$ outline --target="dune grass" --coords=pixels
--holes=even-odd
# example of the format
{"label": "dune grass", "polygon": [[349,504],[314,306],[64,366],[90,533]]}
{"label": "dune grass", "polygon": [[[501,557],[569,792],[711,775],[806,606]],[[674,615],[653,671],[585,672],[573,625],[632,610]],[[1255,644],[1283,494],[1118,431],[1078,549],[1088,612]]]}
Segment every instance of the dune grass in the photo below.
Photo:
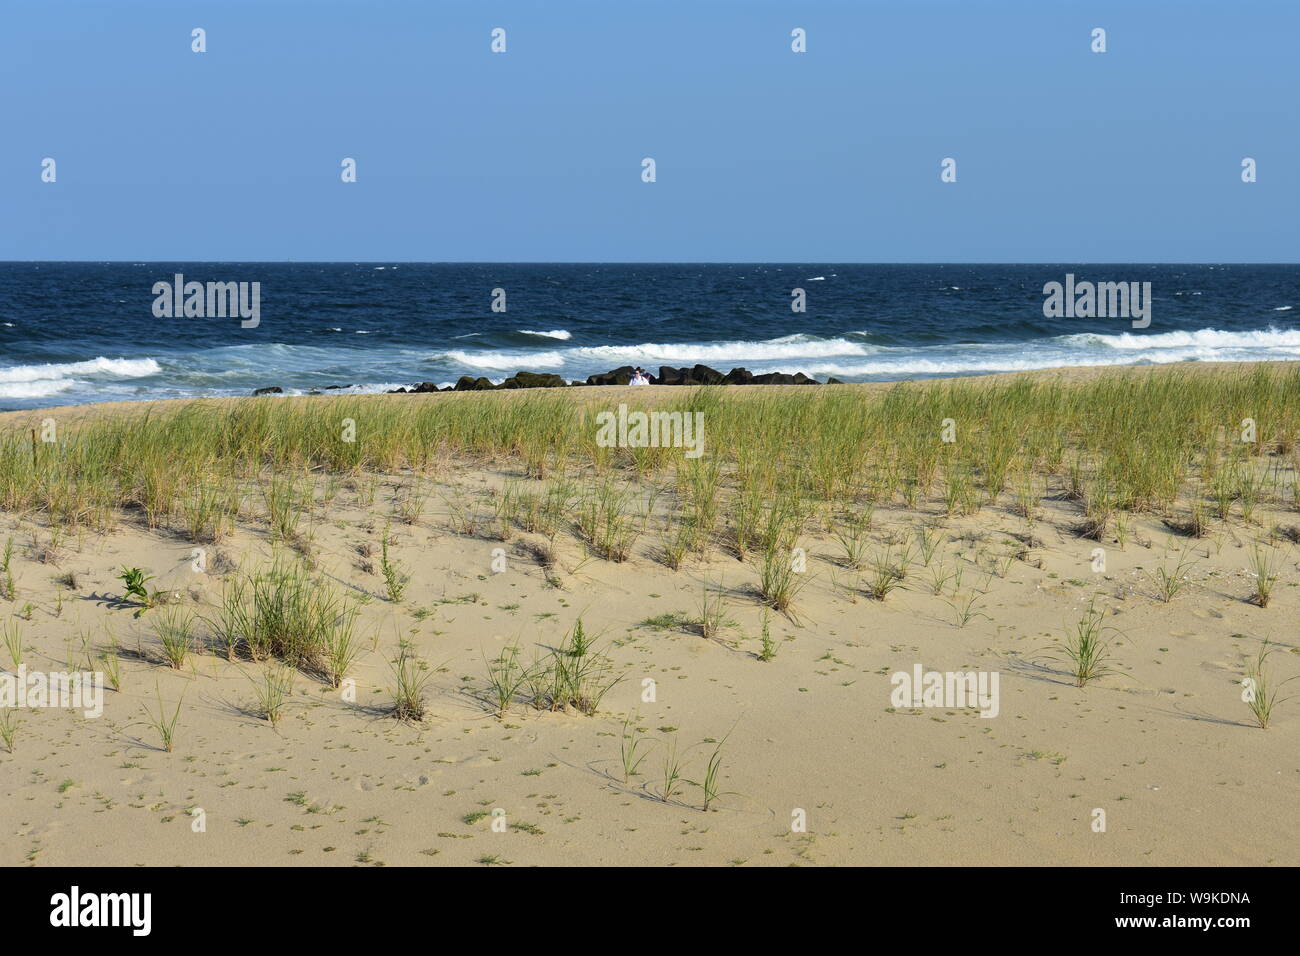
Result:
{"label": "dune grass", "polygon": [[[278,540],[293,538],[310,503],[303,481],[319,474],[438,473],[451,460],[513,463],[525,477],[582,478],[586,488],[569,486],[562,505],[531,489],[519,488],[528,528],[553,524],[577,502],[580,528],[593,552],[612,561],[625,560],[637,527],[631,510],[639,482],[668,480],[696,549],[707,547],[728,515],[735,549],[742,555],[761,543],[763,518],[775,506],[798,516],[809,514],[808,502],[827,502],[846,513],[846,560],[856,564],[864,504],[901,498],[908,505],[935,502],[954,515],[995,504],[1014,485],[1015,508],[1030,513],[1051,480],[1080,502],[1081,533],[1099,537],[1120,511],[1186,515],[1199,532],[1207,512],[1250,520],[1259,502],[1295,488],[1300,421],[1300,369],[1259,365],[1242,369],[1101,376],[1074,384],[1049,378],[904,384],[878,390],[820,388],[737,395],[720,388],[660,390],[651,400],[659,410],[704,412],[705,456],[687,461],[677,449],[598,448],[593,415],[607,404],[596,390],[419,401],[401,395],[188,402],[116,411],[79,420],[62,429],[63,440],[34,462],[21,426],[0,433],[0,507],[12,512],[38,512],[61,531],[108,530],[134,511],[152,528],[166,524],[197,543],[221,538],[242,507],[259,508]],[[1257,441],[1238,441],[1237,423],[1247,417],[1257,422]],[[958,441],[940,441],[940,421],[956,420]],[[355,441],[344,441],[343,420],[356,421]],[[1185,494],[1195,494],[1194,507],[1177,507]]]}
{"label": "dune grass", "polygon": [[[181,402],[114,409],[78,417],[60,428],[60,442],[33,459],[25,427],[0,424],[0,508],[45,525],[40,544],[136,524],[209,546],[245,527],[267,536],[275,551],[269,567],[223,575],[220,601],[202,618],[204,645],[190,612],[167,607],[148,615],[167,664],[179,670],[205,645],[232,661],[273,662],[257,688],[257,711],[275,725],[292,690],[292,667],[340,687],[358,659],[360,602],[313,568],[304,548],[323,505],[346,489],[371,506],[380,487],[396,489],[379,544],[385,593],[397,605],[410,577],[390,551],[392,527],[432,524],[431,498],[445,501],[452,530],[505,543],[525,532],[515,551],[533,556],[552,584],[568,572],[566,552],[615,563],[650,558],[678,571],[718,550],[751,567],[762,613],[761,662],[776,658],[768,609],[790,615],[809,579],[799,542],[832,541],[826,559],[852,575],[852,591],[883,601],[929,572],[922,586],[949,600],[958,628],[982,617],[979,593],[962,587],[960,556],[929,522],[998,508],[1024,519],[1027,534],[993,566],[1001,578],[1034,547],[1033,524],[1049,495],[1075,511],[1072,529],[1082,537],[1124,543],[1132,515],[1153,515],[1190,541],[1148,575],[1156,600],[1171,602],[1190,585],[1194,543],[1233,523],[1250,525],[1262,507],[1300,509],[1300,365],[1105,373],[1076,381],[1048,376],[900,384],[884,388],[652,389],[635,399],[603,398],[601,388],[453,396],[352,396]],[[490,708],[502,716],[516,703],[593,715],[622,676],[578,621],[544,657],[525,666],[516,643],[487,665]],[[678,448],[601,448],[594,416],[621,401],[704,416],[704,456],[688,460]],[[1057,646],[1079,688],[1117,673],[1103,617],[1091,609]],[[410,723],[424,720],[429,669],[403,641],[393,664],[393,715]],[[1262,544],[1250,551],[1256,606],[1266,609],[1277,582],[1280,559]],[[901,505],[922,513],[914,533],[885,535],[871,526],[874,509]],[[731,626],[722,595],[704,590],[698,622],[708,638]],[[14,604],[0,627],[0,648],[17,668],[25,650]],[[503,475],[504,488],[462,491],[453,479],[467,465]],[[123,568],[125,594],[146,609],[156,603],[144,569]],[[157,714],[146,707],[147,720],[170,751],[178,717],[157,694]],[[18,585],[9,569],[16,545],[10,537],[0,551],[0,599],[17,602]],[[1274,700],[1261,657],[1251,675],[1265,692],[1252,707],[1257,723],[1267,727]],[[664,800],[681,788],[676,745],[665,745]],[[1255,441],[1241,441],[1242,420],[1253,420]],[[634,746],[624,770],[629,777],[643,757]],[[946,419],[956,422],[956,441],[943,441]],[[971,539],[977,565],[990,553]],[[114,647],[111,683],[119,685]]]}
{"label": "dune grass", "polygon": [[[810,575],[791,559],[802,536],[830,537],[839,548],[826,558],[855,575],[854,590],[882,600],[906,585],[914,559],[930,570],[935,593],[962,585],[933,568],[941,538],[923,526],[914,540],[883,540],[872,528],[873,508],[903,504],[929,521],[996,508],[1019,515],[1031,525],[1049,495],[1076,511],[1075,534],[1124,543],[1134,515],[1152,515],[1194,540],[1228,523],[1250,524],[1262,505],[1300,510],[1300,366],[1257,365],[1208,369],[1121,370],[1075,379],[1051,375],[899,384],[880,388],[668,388],[643,390],[633,401],[646,409],[703,414],[704,455],[689,459],[675,448],[611,448],[598,445],[595,415],[627,399],[596,388],[474,395],[257,398],[129,406],[73,417],[59,432],[61,440],[33,459],[21,419],[0,430],[0,508],[44,524],[51,541],[136,523],[200,544],[214,544],[239,527],[258,529],[287,555],[267,570],[231,576],[208,631],[228,658],[275,659],[340,683],[355,658],[354,607],[322,583],[309,558],[310,527],[321,504],[347,489],[371,505],[381,484],[394,487],[390,520],[409,527],[428,520],[431,496],[449,502],[447,518],[457,532],[506,542],[522,532],[543,537],[520,542],[558,582],[561,555],[575,544],[591,559],[618,563],[646,556],[678,571],[719,551],[753,565],[762,604],[788,614]],[[1170,601],[1187,586],[1192,557],[1150,573],[1158,600]],[[400,603],[409,576],[390,553],[387,527],[381,541],[386,597]],[[463,491],[455,480],[458,467],[484,467],[503,475],[504,488]],[[1256,604],[1267,606],[1276,569],[1255,562]],[[0,597],[15,598],[13,576],[0,573]],[[184,662],[184,647],[167,650],[174,667]],[[1254,441],[1241,441],[1245,419],[1252,420]],[[1011,557],[994,568],[1005,576]]]}

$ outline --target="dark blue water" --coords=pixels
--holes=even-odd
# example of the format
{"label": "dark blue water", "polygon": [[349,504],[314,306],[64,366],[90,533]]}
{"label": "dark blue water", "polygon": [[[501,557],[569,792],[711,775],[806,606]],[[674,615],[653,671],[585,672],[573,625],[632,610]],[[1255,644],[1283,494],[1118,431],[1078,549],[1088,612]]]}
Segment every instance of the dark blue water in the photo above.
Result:
{"label": "dark blue water", "polygon": [[[293,393],[338,384],[373,393],[420,381],[448,383],[465,374],[500,379],[519,370],[552,371],[574,380],[625,364],[736,367],[863,381],[977,374],[1043,367],[1205,361],[1300,359],[1300,265],[417,264],[413,263],[0,263],[0,410],[97,401],[246,394],[256,387],[278,385]],[[260,282],[260,325],[242,329],[238,318],[155,318],[153,284],[180,272],[190,280]],[[1045,318],[1043,285],[1063,281],[1068,271],[1081,280],[1151,282],[1151,326],[1137,330],[1124,318]],[[795,287],[806,290],[807,312],[790,310]],[[505,289],[506,312],[492,312],[493,289]]]}

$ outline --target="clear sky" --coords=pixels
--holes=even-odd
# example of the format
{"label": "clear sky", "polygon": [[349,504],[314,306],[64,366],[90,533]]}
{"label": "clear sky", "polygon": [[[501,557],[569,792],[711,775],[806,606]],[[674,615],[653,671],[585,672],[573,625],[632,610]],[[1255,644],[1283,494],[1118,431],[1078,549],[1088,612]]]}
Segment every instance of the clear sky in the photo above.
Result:
{"label": "clear sky", "polygon": [[[0,259],[575,261],[1300,261],[1300,2],[1296,0],[642,0],[6,0],[0,7]],[[1242,157],[1258,160],[1258,182],[1241,182]],[[358,182],[340,182],[342,158],[357,159]],[[807,53],[791,52],[791,29],[807,30]],[[489,51],[494,27],[506,29],[507,53]],[[939,181],[944,157],[957,160],[957,182]],[[190,51],[194,27],[207,30],[207,53]],[[1090,51],[1095,26],[1107,30],[1107,53]],[[44,157],[57,160],[57,182],[40,182]],[[641,182],[641,160],[656,159],[657,182]]]}

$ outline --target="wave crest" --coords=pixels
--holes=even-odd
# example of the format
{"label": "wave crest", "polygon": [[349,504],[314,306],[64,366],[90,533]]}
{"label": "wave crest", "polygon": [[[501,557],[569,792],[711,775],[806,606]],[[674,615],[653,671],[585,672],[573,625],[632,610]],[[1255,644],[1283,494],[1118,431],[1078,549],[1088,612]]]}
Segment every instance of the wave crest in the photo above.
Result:
{"label": "wave crest", "polygon": [[1055,341],[1072,346],[1100,346],[1122,350],[1142,350],[1170,348],[1231,349],[1271,348],[1300,348],[1300,330],[1284,330],[1271,327],[1264,330],[1233,332],[1208,329],[1149,334],[1120,333],[1116,334],[1080,333],[1058,337]]}
{"label": "wave crest", "polygon": [[162,368],[153,358],[135,359],[111,359],[100,356],[92,360],[70,363],[35,365],[22,365],[0,368],[0,383],[36,382],[61,379],[71,376],[110,376],[118,378],[138,378],[158,374]]}

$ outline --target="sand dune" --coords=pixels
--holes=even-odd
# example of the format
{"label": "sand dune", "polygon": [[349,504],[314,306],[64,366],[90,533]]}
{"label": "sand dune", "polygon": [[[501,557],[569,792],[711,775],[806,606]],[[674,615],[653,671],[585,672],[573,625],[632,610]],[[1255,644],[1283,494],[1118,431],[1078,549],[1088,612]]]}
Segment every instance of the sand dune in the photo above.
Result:
{"label": "sand dune", "polygon": [[[36,509],[0,516],[0,545],[12,540],[12,592],[0,607],[29,671],[79,670],[118,646],[121,690],[106,689],[100,718],[58,708],[12,708],[13,752],[0,752],[0,861],[9,865],[537,865],[751,865],[920,864],[1295,865],[1300,859],[1298,701],[1278,703],[1270,729],[1260,730],[1242,699],[1242,678],[1266,638],[1277,646],[1269,671],[1275,683],[1300,672],[1295,630],[1300,558],[1284,531],[1300,522],[1289,500],[1262,500],[1248,521],[1237,511],[1191,538],[1147,512],[1097,541],[1077,534],[1080,506],[1049,485],[1028,521],[1006,492],[974,514],[950,514],[938,496],[877,501],[866,534],[868,563],[887,553],[904,564],[904,580],[881,600],[870,596],[871,565],[853,572],[829,514],[815,514],[799,530],[803,583],[787,614],[764,604],[760,558],[739,559],[718,541],[668,567],[656,529],[670,496],[637,489],[642,525],[624,561],[607,560],[566,529],[554,535],[555,566],[537,560],[547,536],[512,525],[503,537],[485,525],[467,534],[461,508],[490,505],[523,476],[512,461],[454,457],[426,473],[312,475],[294,547],[277,546],[254,493],[218,543],[188,541],[179,521],[125,513],[115,531],[53,534],[49,515]],[[177,613],[194,614],[194,640],[206,643],[225,582],[270,563],[280,551],[359,606],[355,694],[301,671],[275,728],[256,711],[256,687],[271,664],[198,647],[175,669],[164,662],[157,629]],[[525,663],[544,658],[580,620],[618,678],[593,715],[532,707],[523,691],[502,715],[492,705],[487,666],[517,640]],[[998,674],[997,716],[962,706],[894,706],[892,675],[922,670]],[[1079,688],[1056,644],[1092,606],[1102,609],[1114,672]],[[394,661],[404,640],[424,679],[425,719],[393,720]],[[53,415],[66,430],[121,407],[83,407],[3,416],[18,433]],[[161,606],[122,602],[121,567],[148,569]],[[1263,547],[1280,577],[1267,608],[1255,605],[1251,559]],[[165,752],[145,710],[179,707],[172,752]],[[392,601],[381,569],[383,538],[406,589]],[[716,595],[718,630],[706,637],[698,624],[705,593]],[[641,740],[639,774],[624,776],[624,737]],[[1065,372],[1069,381],[1154,374],[1141,370]],[[483,395],[401,396],[409,402],[483,402]],[[643,390],[606,389],[600,400],[649,399]],[[1167,603],[1159,589],[1170,574],[1186,578]],[[708,811],[704,783],[714,753],[719,761]],[[765,619],[776,656],[762,660]]]}

